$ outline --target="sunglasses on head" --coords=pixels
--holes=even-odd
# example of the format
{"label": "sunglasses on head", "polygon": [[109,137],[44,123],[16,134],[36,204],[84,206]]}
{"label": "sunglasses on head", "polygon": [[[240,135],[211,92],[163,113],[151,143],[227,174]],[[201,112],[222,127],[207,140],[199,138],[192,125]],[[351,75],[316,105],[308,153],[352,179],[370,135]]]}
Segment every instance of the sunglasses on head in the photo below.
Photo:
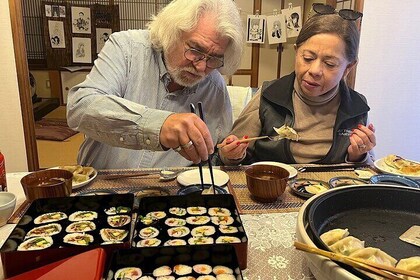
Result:
{"label": "sunglasses on head", "polygon": [[318,14],[322,15],[333,14],[338,13],[339,16],[346,20],[349,20],[354,21],[363,16],[364,15],[360,12],[349,9],[342,9],[337,12],[334,7],[325,4],[319,3],[313,3],[312,7],[314,11]]}

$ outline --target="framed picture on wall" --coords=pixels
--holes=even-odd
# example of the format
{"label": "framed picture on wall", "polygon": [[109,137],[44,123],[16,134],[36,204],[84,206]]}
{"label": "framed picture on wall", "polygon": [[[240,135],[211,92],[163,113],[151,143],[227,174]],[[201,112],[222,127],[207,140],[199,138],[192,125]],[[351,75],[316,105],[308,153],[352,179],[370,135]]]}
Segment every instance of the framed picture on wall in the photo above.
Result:
{"label": "framed picture on wall", "polygon": [[71,10],[72,34],[73,33],[91,34],[91,9],[88,7],[77,7],[73,6],[72,5]]}
{"label": "framed picture on wall", "polygon": [[66,47],[65,40],[64,23],[61,21],[48,20],[48,26],[49,34],[50,38],[51,48],[64,48]]}
{"label": "framed picture on wall", "polygon": [[73,63],[92,63],[91,46],[91,39],[89,38],[73,37],[72,40],[72,45]]}
{"label": "framed picture on wall", "polygon": [[285,20],[285,16],[280,14],[277,15],[267,16],[267,28],[268,40],[269,44],[276,44],[283,43],[287,41],[286,27]]}
{"label": "framed picture on wall", "polygon": [[286,24],[287,36],[288,38],[293,37],[297,37],[302,27],[302,17],[301,6],[291,8],[283,9],[282,12],[286,19]]}
{"label": "framed picture on wall", "polygon": [[112,32],[112,29],[108,28],[96,28],[96,44],[97,48],[96,52],[99,53],[103,47],[105,43],[109,38]]}
{"label": "framed picture on wall", "polygon": [[265,31],[266,17],[261,15],[248,15],[247,20],[247,40],[245,40],[249,43],[260,43],[260,44],[264,43]]}

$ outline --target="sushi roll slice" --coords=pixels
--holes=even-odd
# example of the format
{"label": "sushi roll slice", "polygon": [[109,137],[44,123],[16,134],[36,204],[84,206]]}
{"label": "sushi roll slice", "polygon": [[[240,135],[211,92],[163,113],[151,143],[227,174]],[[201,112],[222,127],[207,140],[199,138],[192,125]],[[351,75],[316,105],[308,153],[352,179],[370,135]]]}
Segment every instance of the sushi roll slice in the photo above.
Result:
{"label": "sushi roll slice", "polygon": [[40,237],[47,236],[51,236],[60,233],[62,229],[61,225],[57,223],[51,223],[53,224],[49,224],[42,226],[36,227],[29,231],[26,236],[25,238],[31,238],[29,237],[40,236]]}
{"label": "sushi roll slice", "polygon": [[140,240],[136,245],[136,247],[156,247],[160,245],[161,242],[162,241],[156,238],[151,238],[149,239]]}
{"label": "sushi roll slice", "polygon": [[117,270],[114,276],[114,279],[117,280],[136,280],[142,276],[142,271],[140,268],[134,267],[127,267]]}
{"label": "sushi roll slice", "polygon": [[127,215],[115,215],[113,216],[108,216],[107,219],[108,224],[113,227],[121,227],[131,222],[131,217]]}
{"label": "sushi roll slice", "polygon": [[140,280],[154,280],[156,279],[150,276],[143,276],[137,279]]}
{"label": "sushi roll slice", "polygon": [[146,217],[149,217],[157,219],[162,219],[166,217],[166,213],[163,211],[152,211],[154,212],[150,212],[146,214]]}
{"label": "sushi roll slice", "polygon": [[170,275],[172,272],[172,268],[166,265],[164,266],[159,267],[153,270],[153,276],[157,277],[166,276]]}
{"label": "sushi roll slice", "polygon": [[34,224],[41,224],[53,222],[58,222],[56,221],[62,220],[67,218],[67,216],[65,213],[61,212],[53,212],[49,213],[46,213],[39,216],[34,220]]}
{"label": "sushi roll slice", "polygon": [[187,275],[192,273],[192,267],[187,265],[181,264],[177,264],[179,265],[175,265],[173,269],[174,273],[180,276],[182,276]]}
{"label": "sushi roll slice", "polygon": [[197,236],[199,237],[192,237],[188,239],[188,244],[193,245],[209,244],[213,244],[214,243],[214,239],[211,237]]}
{"label": "sushi roll slice", "polygon": [[90,221],[77,221],[79,222],[74,222],[70,224],[70,225],[66,227],[66,232],[70,233],[79,232],[85,232],[92,231],[96,229],[96,224]]}
{"label": "sushi roll slice", "polygon": [[209,209],[209,215],[212,216],[231,216],[231,213],[229,209],[220,207],[213,207]]}
{"label": "sushi roll slice", "polygon": [[176,207],[172,207],[169,209],[169,213],[177,216],[182,216],[186,215],[187,212],[185,208]]}
{"label": "sushi roll slice", "polygon": [[188,235],[190,232],[189,228],[184,226],[179,226],[181,227],[173,227],[168,229],[167,231],[169,236],[172,237],[182,237]]}
{"label": "sushi roll slice", "polygon": [[234,221],[233,217],[229,216],[212,216],[211,219],[212,223],[216,225],[230,225],[234,223]]}
{"label": "sushi roll slice", "polygon": [[219,265],[218,265],[213,268],[213,272],[215,275],[224,274],[233,274],[233,270],[230,268],[225,266]]}
{"label": "sushi roll slice", "polygon": [[72,213],[69,217],[69,221],[75,222],[76,221],[90,221],[96,219],[97,219],[98,215],[97,212],[91,211],[79,211]]}
{"label": "sushi roll slice", "polygon": [[225,234],[231,234],[236,233],[238,232],[238,228],[233,226],[227,225],[220,225],[219,228],[220,232],[221,232]]}
{"label": "sushi roll slice", "polygon": [[147,239],[154,238],[159,235],[159,230],[157,228],[153,227],[147,227],[142,229],[141,229],[139,233],[139,237],[143,239]]}
{"label": "sushi roll slice", "polygon": [[203,276],[199,276],[196,280],[216,280],[216,277],[215,277],[211,275],[201,275]]}
{"label": "sushi roll slice", "polygon": [[71,233],[64,236],[63,241],[66,243],[81,246],[86,246],[93,242],[94,240],[93,236],[89,234],[83,233]]}
{"label": "sushi roll slice", "polygon": [[192,229],[191,234],[191,235],[195,237],[202,236],[210,236],[214,234],[215,234],[215,228],[212,226],[200,226]]}
{"label": "sushi roll slice", "polygon": [[185,240],[181,239],[169,239],[171,240],[167,240],[164,244],[164,246],[178,246],[185,245],[187,244]]}
{"label": "sushi roll slice", "polygon": [[157,277],[156,280],[176,280],[174,276],[159,276],[161,277]]}
{"label": "sushi roll slice", "polygon": [[186,225],[186,220],[178,218],[169,218],[165,220],[165,224],[171,227],[176,226],[182,226]]}
{"label": "sushi roll slice", "polygon": [[116,207],[111,207],[107,209],[104,210],[107,215],[125,214],[129,213],[131,210],[131,208],[123,206],[120,206]]}
{"label": "sushi roll slice", "polygon": [[18,226],[23,226],[28,224],[30,224],[28,223],[32,221],[32,217],[28,215],[24,215],[20,220],[18,224]]}
{"label": "sushi roll slice", "polygon": [[187,208],[187,212],[191,215],[202,215],[206,213],[207,213],[207,209],[204,207],[199,206],[195,206],[193,207],[189,207]]}
{"label": "sushi roll slice", "polygon": [[216,276],[216,279],[219,280],[236,280],[235,276],[232,274],[220,274]]}
{"label": "sushi roll slice", "polygon": [[186,218],[187,223],[194,225],[203,225],[209,222],[210,221],[210,217],[208,216],[191,216]]}
{"label": "sushi roll slice", "polygon": [[11,239],[7,239],[6,241],[1,248],[2,249],[1,252],[9,252],[14,251],[16,250],[18,246],[16,241]]}
{"label": "sushi roll slice", "polygon": [[197,264],[193,266],[193,270],[198,274],[205,275],[210,274],[212,271],[212,267],[210,265],[204,264]]}
{"label": "sushi roll slice", "polygon": [[231,236],[221,236],[216,239],[216,243],[239,243],[242,241],[239,238]]}
{"label": "sushi roll slice", "polygon": [[108,242],[117,242],[121,241],[128,235],[128,231],[126,230],[118,229],[106,228],[105,228],[100,230],[100,234],[103,241]]}
{"label": "sushi roll slice", "polygon": [[158,222],[158,219],[150,216],[140,216],[139,215],[138,220],[145,225],[150,225],[154,224]]}
{"label": "sushi roll slice", "polygon": [[183,276],[176,279],[177,280],[196,280],[196,278],[192,276]]}
{"label": "sushi roll slice", "polygon": [[23,242],[18,246],[17,251],[27,251],[40,250],[45,249],[49,247],[53,244],[53,242],[52,238],[48,236],[43,236],[45,237],[33,237],[28,239]]}

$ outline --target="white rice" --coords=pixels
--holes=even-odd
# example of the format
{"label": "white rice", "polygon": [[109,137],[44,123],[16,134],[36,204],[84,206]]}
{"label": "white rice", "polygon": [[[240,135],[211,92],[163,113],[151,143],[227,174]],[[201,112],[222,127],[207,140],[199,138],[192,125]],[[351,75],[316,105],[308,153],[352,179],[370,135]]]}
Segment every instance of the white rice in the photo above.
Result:
{"label": "white rice", "polygon": [[206,274],[206,275],[211,273],[212,271],[212,267],[210,265],[204,264],[197,264],[193,266],[193,270],[197,273],[200,274]]}
{"label": "white rice", "polygon": [[199,206],[195,206],[193,207],[189,207],[187,208],[187,212],[191,215],[202,215],[206,213],[207,213],[207,209],[204,207]]}
{"label": "white rice", "polygon": [[203,225],[209,222],[210,221],[210,217],[208,216],[190,216],[192,217],[187,217],[186,220],[187,223],[195,225]]}
{"label": "white rice", "polygon": [[185,275],[192,273],[192,267],[187,265],[181,264],[179,264],[174,266],[174,270],[175,274],[182,276]]}
{"label": "white rice", "polygon": [[209,209],[209,215],[212,216],[231,216],[231,213],[229,209],[220,207],[213,207]]}
{"label": "white rice", "polygon": [[185,208],[175,207],[173,207],[169,209],[169,213],[173,214],[174,215],[180,216],[184,216],[187,212]]}
{"label": "white rice", "polygon": [[184,226],[179,226],[181,227],[177,227],[169,228],[167,231],[169,236],[174,237],[182,237],[188,235],[190,232],[189,228]]}
{"label": "white rice", "polygon": [[230,225],[234,223],[234,219],[230,216],[212,216],[211,219],[212,223],[216,225]]}
{"label": "white rice", "polygon": [[193,228],[191,232],[191,235],[195,237],[202,236],[210,236],[214,234],[215,234],[215,227],[213,226],[199,226],[194,228]]}
{"label": "white rice", "polygon": [[171,274],[172,272],[172,271],[171,267],[167,266],[163,266],[156,268],[153,272],[153,276],[158,277],[163,276],[167,276]]}
{"label": "white rice", "polygon": [[159,230],[157,228],[153,227],[148,227],[141,229],[139,233],[139,237],[145,239],[153,238],[159,235]]}

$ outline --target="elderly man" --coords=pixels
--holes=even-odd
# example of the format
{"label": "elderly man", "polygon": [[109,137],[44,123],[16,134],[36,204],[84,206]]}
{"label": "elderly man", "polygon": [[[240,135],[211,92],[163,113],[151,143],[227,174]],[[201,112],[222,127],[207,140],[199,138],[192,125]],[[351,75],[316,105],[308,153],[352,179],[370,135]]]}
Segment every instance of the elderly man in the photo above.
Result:
{"label": "elderly man", "polygon": [[[232,125],[231,106],[224,80],[220,73],[230,75],[238,68],[243,46],[243,31],[238,9],[233,1],[219,0],[175,0],[165,7],[150,23],[148,30],[130,30],[112,34],[99,55],[92,70],[85,81],[70,90],[67,106],[68,123],[70,127],[88,135],[79,151],[78,160],[79,164],[92,166],[99,169],[118,168],[185,166],[207,160],[214,150],[214,144],[222,140],[228,133]],[[196,104],[202,101],[207,123],[203,122],[197,115],[190,113],[189,103]]]}

